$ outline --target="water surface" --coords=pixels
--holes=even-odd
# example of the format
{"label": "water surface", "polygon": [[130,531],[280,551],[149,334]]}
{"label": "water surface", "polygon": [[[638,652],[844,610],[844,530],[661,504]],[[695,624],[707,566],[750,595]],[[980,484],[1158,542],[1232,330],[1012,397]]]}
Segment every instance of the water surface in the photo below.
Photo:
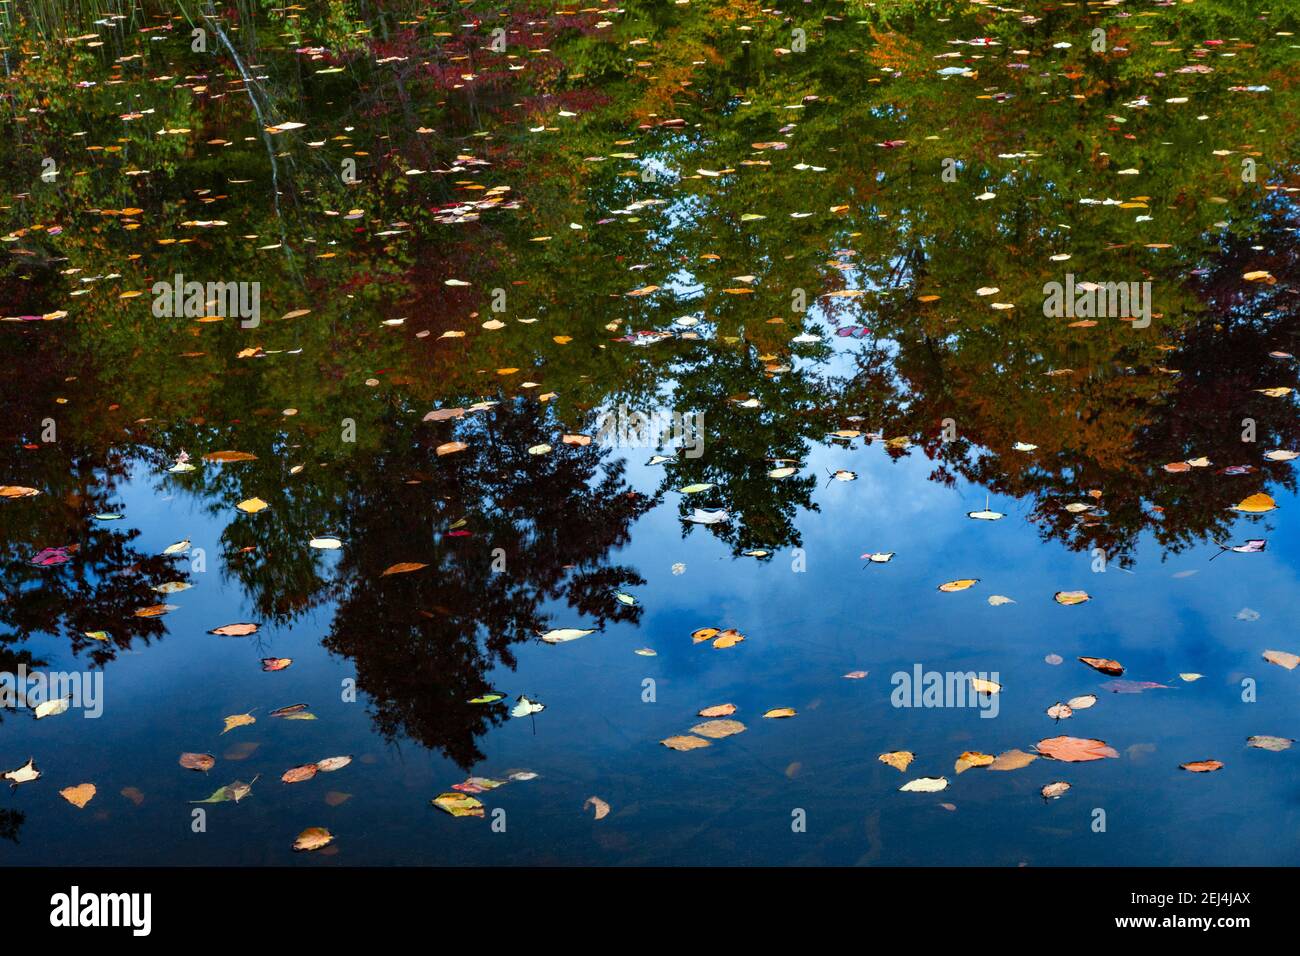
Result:
{"label": "water surface", "polygon": [[[1247,738],[1300,731],[1300,675],[1262,654],[1299,651],[1295,480],[1296,414],[1296,15],[1242,2],[1055,4],[645,2],[586,9],[486,3],[261,5],[4,4],[5,148],[0,164],[0,486],[0,652],[6,669],[103,676],[102,715],[3,713],[0,770],[41,770],[0,797],[0,859],[9,864],[512,864],[1232,865],[1300,863],[1296,750],[1249,747]],[[1046,283],[1150,283],[1149,314],[1045,315]],[[1002,690],[963,706],[895,707],[895,676],[987,674]],[[1106,742],[1115,757],[956,771],[963,752],[995,756],[1062,735]],[[175,278],[256,286],[257,315],[204,288],[196,310],[165,315]],[[725,703],[745,730],[686,752],[663,746]],[[351,764],[294,784],[280,780],[288,769],[347,754]],[[484,816],[452,817],[430,801],[469,790]],[[328,828],[332,844],[295,854],[293,840],[307,827]],[[242,800],[194,805],[229,783],[255,781]],[[667,426],[642,437],[616,427],[640,412]],[[1090,693],[1097,704],[1054,721],[1048,707]],[[736,629],[744,642],[693,641],[700,628]],[[910,780],[943,776],[942,792],[900,792]],[[80,809],[59,791],[87,782],[95,796]],[[206,773],[179,766],[182,752],[214,756]],[[1118,660],[1121,683],[1077,658]],[[594,633],[555,645],[540,636],[570,627]],[[915,755],[903,773],[877,759],[898,750]],[[257,633],[222,637],[209,631],[246,621]],[[314,720],[271,716],[301,702]],[[515,718],[521,696],[546,709]]]}

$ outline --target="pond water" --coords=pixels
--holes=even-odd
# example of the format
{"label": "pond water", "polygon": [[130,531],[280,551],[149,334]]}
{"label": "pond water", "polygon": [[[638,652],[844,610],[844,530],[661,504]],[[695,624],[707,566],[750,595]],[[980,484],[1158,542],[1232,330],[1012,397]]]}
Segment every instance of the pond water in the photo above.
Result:
{"label": "pond water", "polygon": [[[1297,19],[1241,0],[1059,4],[650,2],[583,8],[503,3],[121,4],[3,4],[5,141],[0,176],[0,652],[11,692],[0,725],[0,860],[7,864],[504,864],[1232,865],[1300,863],[1300,792],[1290,734],[1300,732],[1297,364]],[[15,694],[32,672],[66,681],[71,707]]]}

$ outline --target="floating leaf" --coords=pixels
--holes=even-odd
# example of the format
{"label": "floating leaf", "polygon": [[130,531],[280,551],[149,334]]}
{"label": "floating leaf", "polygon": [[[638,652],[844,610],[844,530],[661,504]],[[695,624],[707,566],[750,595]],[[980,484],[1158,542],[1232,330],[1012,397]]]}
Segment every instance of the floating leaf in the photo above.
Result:
{"label": "floating leaf", "polygon": [[709,718],[725,717],[735,713],[737,708],[734,704],[727,704],[717,705],[705,708],[698,712],[698,716]]}
{"label": "floating leaf", "polygon": [[416,562],[403,562],[391,565],[386,570],[382,572],[381,576],[386,576],[417,571],[428,566],[427,564]]}
{"label": "floating leaf", "polygon": [[283,782],[289,784],[306,781],[315,776],[318,771],[318,767],[314,764],[308,764],[292,768],[284,772],[281,778]]}
{"label": "floating leaf", "polygon": [[57,698],[52,700],[41,702],[34,710],[34,715],[35,719],[42,719],[47,717],[60,715],[68,710],[70,705],[70,698]]}
{"label": "floating leaf", "polygon": [[1199,773],[1212,772],[1222,769],[1225,764],[1216,760],[1208,759],[1180,764],[1180,768],[1187,771]]}
{"label": "floating leaf", "polygon": [[660,741],[661,744],[674,750],[681,751],[687,751],[710,746],[710,742],[702,738],[694,736],[679,735],[670,737]]}
{"label": "floating leaf", "polygon": [[294,851],[313,851],[321,848],[332,842],[334,837],[327,829],[320,827],[310,827],[302,831],[294,841],[293,847]]}
{"label": "floating leaf", "polygon": [[80,809],[85,807],[95,795],[97,791],[94,783],[85,783],[65,788],[58,792],[67,801]]}
{"label": "floating leaf", "polygon": [[222,734],[241,726],[249,725],[255,723],[255,718],[249,713],[228,716],[224,718],[225,724]]}
{"label": "floating leaf", "polygon": [[1081,657],[1077,659],[1095,669],[1103,673],[1119,676],[1124,673],[1124,667],[1117,661],[1108,659],[1088,657]]}
{"label": "floating leaf", "polygon": [[232,801],[238,803],[251,792],[252,785],[259,777],[254,777],[253,781],[248,783],[238,780],[229,785],[220,788],[207,798],[202,800],[190,801],[192,803],[216,803]]}
{"label": "floating leaf", "polygon": [[596,796],[591,796],[584,802],[583,809],[585,810],[589,807],[594,807],[594,820],[600,820],[609,814],[611,809],[609,804],[602,799]]}
{"label": "floating leaf", "polygon": [[1118,757],[1118,753],[1101,740],[1063,736],[1041,740],[1036,746],[1039,753],[1066,762],[1079,762]]}
{"label": "floating leaf", "polygon": [[1045,785],[1040,792],[1044,799],[1057,799],[1066,793],[1071,787],[1070,783],[1062,782],[1056,782]]}
{"label": "floating leaf", "polygon": [[899,788],[900,792],[938,792],[947,788],[948,784],[946,777],[924,777],[913,779]]}
{"label": "floating leaf", "polygon": [[1258,493],[1248,496],[1231,509],[1244,513],[1257,514],[1266,513],[1276,509],[1277,505],[1272,497],[1265,493]]}
{"label": "floating leaf", "polygon": [[511,709],[511,715],[516,718],[525,717],[541,712],[545,709],[545,705],[531,700],[522,695],[517,698],[517,704]]}
{"label": "floating leaf", "polygon": [[547,643],[556,644],[569,642],[596,632],[594,629],[568,628],[552,629],[541,636],[541,640]]}
{"label": "floating leaf", "polygon": [[217,628],[211,629],[208,633],[221,636],[234,636],[239,637],[252,635],[259,630],[260,625],[254,623],[244,622],[240,622],[221,626]]}
{"label": "floating leaf", "polygon": [[192,770],[205,772],[211,769],[215,764],[215,758],[212,754],[184,752],[180,755],[179,762],[180,766]]}
{"label": "floating leaf", "polygon": [[956,761],[954,766],[955,772],[959,775],[969,769],[989,766],[994,763],[996,757],[980,752],[968,751],[962,753]]}
{"label": "floating leaf", "polygon": [[29,758],[29,761],[21,767],[4,773],[3,778],[12,782],[10,786],[15,787],[20,784],[33,781],[41,777],[41,772],[34,766],[34,758]]}
{"label": "floating leaf", "polygon": [[177,606],[168,604],[159,604],[137,609],[133,612],[134,616],[142,618],[150,618],[162,616],[177,608]]}
{"label": "floating leaf", "polygon": [[713,739],[720,739],[746,731],[745,724],[735,720],[715,719],[698,724],[690,729],[690,733]]}
{"label": "floating leaf", "polygon": [[474,797],[462,792],[450,791],[440,794],[431,801],[433,805],[445,811],[455,817],[484,817],[484,808],[482,803]]}
{"label": "floating leaf", "polygon": [[1273,650],[1265,650],[1262,655],[1265,660],[1283,667],[1289,670],[1295,669],[1300,663],[1300,656],[1289,652]]}
{"label": "floating leaf", "polygon": [[979,579],[960,579],[944,583],[938,586],[938,590],[948,593],[962,591],[968,589],[978,582]]}
{"label": "floating leaf", "polygon": [[883,763],[895,768],[901,772],[906,770],[910,763],[915,759],[915,755],[909,751],[895,751],[878,755],[878,760]]}
{"label": "floating leaf", "polygon": [[773,719],[790,718],[794,717],[798,714],[795,709],[786,707],[787,708],[777,708],[769,710],[762,715],[765,718]]}
{"label": "floating leaf", "polygon": [[744,641],[745,636],[735,629],[726,629],[719,633],[713,643],[713,647],[719,649],[724,649],[732,647]]}
{"label": "floating leaf", "polygon": [[1079,590],[1074,591],[1060,591],[1055,594],[1054,599],[1058,604],[1069,606],[1085,603],[1091,599],[1087,592]]}

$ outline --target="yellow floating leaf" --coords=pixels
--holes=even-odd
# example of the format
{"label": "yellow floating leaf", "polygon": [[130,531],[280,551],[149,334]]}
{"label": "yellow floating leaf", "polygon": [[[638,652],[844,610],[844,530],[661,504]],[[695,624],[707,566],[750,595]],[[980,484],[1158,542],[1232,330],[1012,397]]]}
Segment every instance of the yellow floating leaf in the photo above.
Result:
{"label": "yellow floating leaf", "polygon": [[698,712],[698,716],[709,718],[724,717],[729,716],[735,712],[737,708],[734,704],[726,703],[728,704],[716,705],[702,709]]}
{"label": "yellow floating leaf", "polygon": [[915,758],[915,755],[909,751],[895,751],[878,755],[879,761],[893,767],[903,773]]}
{"label": "yellow floating leaf", "polygon": [[1276,504],[1273,498],[1267,494],[1260,492],[1249,496],[1231,509],[1245,513],[1266,513],[1276,509]]}
{"label": "yellow floating leaf", "polygon": [[249,713],[232,715],[224,717],[225,725],[222,734],[241,726],[249,725],[255,723],[255,718]]}
{"label": "yellow floating leaf", "polygon": [[984,767],[992,765],[996,758],[992,755],[980,752],[968,751],[961,754],[955,763],[955,770],[958,775],[973,767]]}
{"label": "yellow floating leaf", "polygon": [[310,827],[301,832],[295,840],[292,848],[296,851],[311,851],[322,848],[332,842],[334,838],[327,828],[317,827]]}
{"label": "yellow floating leaf", "polygon": [[726,629],[721,632],[713,643],[714,648],[723,649],[732,647],[744,641],[745,636],[735,629]]}
{"label": "yellow floating leaf", "polygon": [[97,793],[94,783],[85,783],[59,790],[60,795],[70,803],[79,808],[84,808]]}

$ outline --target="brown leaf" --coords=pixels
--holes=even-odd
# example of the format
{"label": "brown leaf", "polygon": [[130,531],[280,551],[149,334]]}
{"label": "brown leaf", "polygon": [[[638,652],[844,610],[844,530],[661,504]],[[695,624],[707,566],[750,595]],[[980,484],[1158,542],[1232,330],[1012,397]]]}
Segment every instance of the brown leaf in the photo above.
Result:
{"label": "brown leaf", "polygon": [[663,745],[675,750],[682,751],[687,751],[710,746],[709,741],[695,736],[687,736],[677,735],[660,741]]}
{"label": "brown leaf", "polygon": [[1036,746],[1041,754],[1066,762],[1079,762],[1118,757],[1118,753],[1101,740],[1063,736],[1041,740]]}
{"label": "brown leaf", "polygon": [[96,794],[96,786],[91,783],[84,783],[58,791],[66,800],[79,808],[84,808]]}
{"label": "brown leaf", "polygon": [[609,814],[611,809],[609,804],[602,799],[596,796],[591,796],[584,802],[583,809],[590,807],[594,807],[594,820],[600,820]]}
{"label": "brown leaf", "polygon": [[281,779],[285,783],[294,783],[306,781],[314,777],[318,771],[317,764],[309,764],[292,768],[284,772]]}
{"label": "brown leaf", "polygon": [[206,772],[211,769],[215,763],[215,757],[210,754],[185,752],[180,755],[179,761],[179,765],[187,769]]}
{"label": "brown leaf", "polygon": [[386,576],[417,571],[428,566],[426,563],[412,562],[402,562],[391,565],[383,572],[381,576]]}
{"label": "brown leaf", "polygon": [[1217,771],[1223,768],[1224,764],[1216,760],[1209,759],[1181,764],[1179,768],[1187,771],[1200,773]]}
{"label": "brown leaf", "polygon": [[256,460],[257,456],[251,453],[238,451],[215,451],[203,455],[204,460],[212,462],[243,462]]}
{"label": "brown leaf", "polygon": [[170,610],[175,610],[177,606],[166,604],[158,604],[137,609],[133,612],[134,616],[142,618],[149,618],[161,616],[167,614]]}
{"label": "brown leaf", "polygon": [[466,413],[464,408],[457,407],[455,408],[447,408],[431,411],[424,416],[423,421],[441,421],[460,418]]}
{"label": "brown leaf", "polygon": [[1125,668],[1117,661],[1103,658],[1085,657],[1079,657],[1078,660],[1099,671],[1108,674],[1117,676],[1123,674]]}
{"label": "brown leaf", "polygon": [[712,739],[719,739],[746,731],[745,724],[735,720],[717,719],[701,723],[691,728],[691,733]]}

